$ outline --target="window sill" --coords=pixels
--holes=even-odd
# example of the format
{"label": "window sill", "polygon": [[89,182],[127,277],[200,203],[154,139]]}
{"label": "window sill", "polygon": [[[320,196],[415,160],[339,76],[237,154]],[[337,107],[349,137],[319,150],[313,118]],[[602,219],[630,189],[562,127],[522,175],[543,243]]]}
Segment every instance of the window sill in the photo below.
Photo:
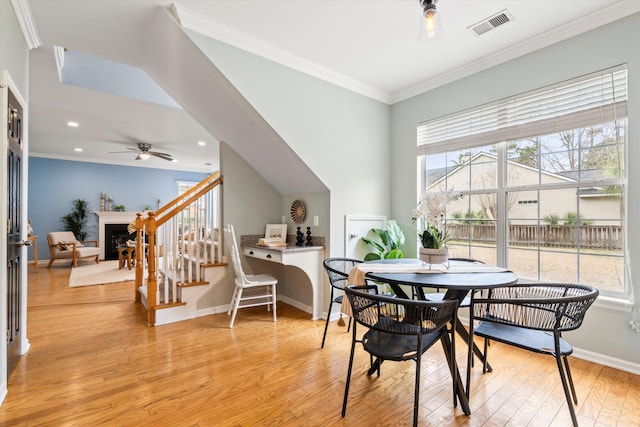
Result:
{"label": "window sill", "polygon": [[595,302],[594,301],[594,306],[608,309],[613,310],[625,312],[631,312],[633,307],[633,303],[627,299],[607,296],[599,296]]}

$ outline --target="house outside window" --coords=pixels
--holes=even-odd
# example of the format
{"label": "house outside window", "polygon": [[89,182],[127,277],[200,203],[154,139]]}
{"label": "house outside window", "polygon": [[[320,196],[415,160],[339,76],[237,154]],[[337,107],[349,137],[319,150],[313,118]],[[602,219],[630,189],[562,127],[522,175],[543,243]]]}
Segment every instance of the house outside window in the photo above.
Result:
{"label": "house outside window", "polygon": [[418,126],[418,157],[421,168],[419,187],[422,192],[440,193],[453,190],[463,193],[463,198],[447,202],[444,209],[451,256],[470,257],[512,269],[523,280],[550,282],[577,282],[598,287],[604,295],[619,296],[627,292],[625,194],[627,181],[625,164],[626,142],[626,67],[622,66],[600,72],[424,124]]}

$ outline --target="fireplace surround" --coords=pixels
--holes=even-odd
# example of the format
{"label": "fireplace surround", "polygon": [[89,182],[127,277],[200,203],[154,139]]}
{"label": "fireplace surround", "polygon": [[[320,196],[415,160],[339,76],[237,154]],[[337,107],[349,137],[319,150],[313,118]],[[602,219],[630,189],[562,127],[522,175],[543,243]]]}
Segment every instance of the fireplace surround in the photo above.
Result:
{"label": "fireplace surround", "polygon": [[[117,259],[117,250],[115,258],[110,258],[109,249],[107,246],[111,246],[111,241],[107,242],[105,238],[106,237],[105,228],[106,225],[113,225],[115,224],[126,225],[132,222],[136,217],[136,212],[110,212],[100,211],[95,213],[98,217],[98,240],[101,251],[100,260],[111,259]],[[129,239],[133,240],[135,236],[129,236],[125,241]],[[124,227],[125,231],[126,227]]]}

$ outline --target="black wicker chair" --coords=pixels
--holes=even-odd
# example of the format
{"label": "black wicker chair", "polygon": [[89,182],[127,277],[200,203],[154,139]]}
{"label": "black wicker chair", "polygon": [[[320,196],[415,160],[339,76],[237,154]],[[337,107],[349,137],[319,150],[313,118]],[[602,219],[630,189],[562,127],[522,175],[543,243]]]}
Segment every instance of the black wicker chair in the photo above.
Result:
{"label": "black wicker chair", "polygon": [[[416,361],[413,425],[417,427],[422,354],[434,344],[442,340],[447,355],[455,355],[455,349],[453,335],[456,320],[457,300],[446,300],[435,302],[406,299],[377,294],[377,285],[359,286],[348,286],[345,291],[352,307],[354,319],[351,349],[342,410],[342,416],[345,416],[356,342],[361,342],[365,350],[369,353],[372,366],[368,373],[375,371],[380,375],[380,365],[384,360],[399,361],[412,360]],[[453,387],[454,405],[457,405],[456,392],[457,364],[452,356],[451,371]],[[369,329],[363,336],[361,340],[357,339],[356,332],[358,323]],[[375,355],[376,363],[372,363]]]}
{"label": "black wicker chair", "polygon": [[[331,288],[329,309],[327,311],[327,317],[324,330],[321,348],[324,347],[328,326],[330,319],[332,307],[334,303],[342,304],[343,298],[343,294],[334,297],[334,290],[343,291],[347,283],[348,276],[352,268],[359,263],[363,262],[362,260],[347,258],[329,258],[324,260],[323,265],[326,272],[329,278]],[[347,331],[349,331],[351,323],[351,318],[349,318],[349,325]]]}
{"label": "black wicker chair", "polygon": [[[473,320],[480,322],[474,326],[474,322],[470,322],[470,340],[475,335],[483,337],[485,362],[482,373],[486,373],[487,343],[489,339],[534,352],[551,355],[555,358],[574,427],[578,425],[572,402],[578,403],[572,379],[567,356],[573,352],[572,346],[562,338],[562,332],[576,329],[580,327],[587,310],[597,298],[599,291],[593,287],[575,284],[535,283],[537,284],[520,284],[513,286],[484,290],[481,294],[471,295],[471,311]],[[468,372],[467,379],[467,392],[469,387],[470,376]],[[469,363],[473,356],[469,353]]]}

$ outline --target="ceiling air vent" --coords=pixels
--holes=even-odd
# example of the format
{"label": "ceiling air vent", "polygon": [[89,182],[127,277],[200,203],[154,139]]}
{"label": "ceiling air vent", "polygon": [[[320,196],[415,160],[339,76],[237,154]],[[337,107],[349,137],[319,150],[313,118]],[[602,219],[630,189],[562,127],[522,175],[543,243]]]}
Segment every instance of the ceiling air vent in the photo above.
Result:
{"label": "ceiling air vent", "polygon": [[506,9],[473,25],[468,27],[477,37],[491,30],[514,20],[513,16],[511,15],[509,11]]}

